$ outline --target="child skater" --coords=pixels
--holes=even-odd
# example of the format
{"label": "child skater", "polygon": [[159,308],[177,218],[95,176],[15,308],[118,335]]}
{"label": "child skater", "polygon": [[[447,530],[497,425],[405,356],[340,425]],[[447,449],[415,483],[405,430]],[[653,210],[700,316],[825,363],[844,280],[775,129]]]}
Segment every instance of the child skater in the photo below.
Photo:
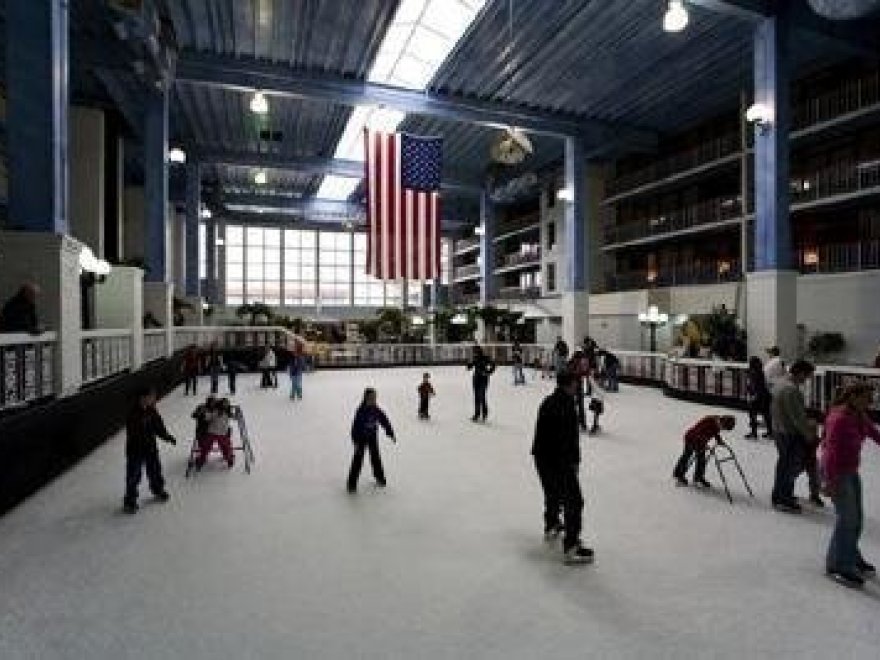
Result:
{"label": "child skater", "polygon": [[722,430],[729,431],[735,427],[735,417],[728,415],[719,416],[711,415],[701,419],[686,432],[684,438],[684,450],[674,469],[674,477],[678,486],[688,486],[686,474],[691,456],[696,454],[696,466],[694,476],[694,484],[711,489],[711,485],[705,478],[705,473],[708,442],[713,439],[719,444],[724,444],[721,434]]}
{"label": "child skater", "polygon": [[430,420],[429,409],[429,404],[430,398],[434,396],[435,392],[430,380],[430,373],[424,373],[422,383],[418,386],[419,402],[419,406],[418,413],[419,419]]}
{"label": "child skater", "polygon": [[592,374],[588,374],[586,377],[587,396],[591,399],[587,408],[593,413],[593,420],[588,433],[592,435],[598,433],[601,429],[599,423],[599,418],[604,412],[604,398],[602,392],[596,380]]}
{"label": "child skater", "polygon": [[230,402],[227,398],[218,401],[214,401],[212,406],[204,411],[203,418],[205,425],[204,432],[199,439],[199,454],[195,462],[196,469],[201,469],[204,465],[209,454],[215,443],[219,445],[221,452],[229,467],[232,468],[234,464],[234,455],[231,440],[231,422],[232,414]]}
{"label": "child skater", "polygon": [[130,412],[126,422],[126,484],[123,505],[123,511],[128,514],[135,514],[138,509],[138,488],[144,469],[146,472],[150,490],[158,501],[164,502],[170,499],[165,487],[156,439],[160,438],[172,445],[176,444],[176,440],[167,430],[161,417],[155,407],[157,399],[156,391],[151,387],[146,387],[138,391],[136,404]]}
{"label": "child skater", "polygon": [[349,493],[355,493],[365,451],[369,450],[371,463],[374,477],[378,486],[385,487],[386,481],[378,445],[378,428],[380,424],[391,441],[396,442],[394,432],[384,412],[378,407],[376,390],[368,387],[364,392],[363,398],[354,418],[351,431],[351,438],[354,445],[354,451],[347,483],[347,489]]}

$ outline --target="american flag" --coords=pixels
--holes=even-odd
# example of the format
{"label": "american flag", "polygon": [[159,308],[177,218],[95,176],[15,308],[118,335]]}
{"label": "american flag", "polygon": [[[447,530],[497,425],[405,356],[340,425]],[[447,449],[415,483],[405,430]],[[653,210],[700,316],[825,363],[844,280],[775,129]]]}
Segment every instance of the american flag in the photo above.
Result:
{"label": "american flag", "polygon": [[381,280],[409,279],[414,280],[429,280],[440,276],[440,187],[442,139],[417,137],[402,133],[389,134],[365,130],[367,225],[367,273]]}

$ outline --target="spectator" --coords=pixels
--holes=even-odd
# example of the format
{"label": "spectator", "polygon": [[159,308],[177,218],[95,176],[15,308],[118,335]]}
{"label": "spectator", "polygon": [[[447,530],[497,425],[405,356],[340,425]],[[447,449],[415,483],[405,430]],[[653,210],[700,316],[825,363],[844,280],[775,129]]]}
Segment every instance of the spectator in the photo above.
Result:
{"label": "spectator", "polygon": [[525,383],[523,355],[523,350],[521,345],[518,340],[514,340],[511,351],[512,355],[513,367],[514,385],[524,385]]}
{"label": "spectator", "polygon": [[201,360],[198,348],[194,345],[190,345],[186,350],[183,359],[183,371],[185,382],[185,395],[193,394],[197,395],[197,387],[199,372],[200,360]]}
{"label": "spectator", "polygon": [[764,366],[764,371],[765,379],[769,390],[772,394],[777,383],[785,379],[786,375],[786,370],[784,362],[781,357],[780,350],[777,346],[772,346],[766,350],[768,359]]}
{"label": "spectator", "polygon": [[486,355],[481,347],[478,345],[473,348],[473,358],[467,365],[467,370],[473,370],[473,375],[474,407],[475,411],[471,421],[477,422],[481,420],[485,422],[488,416],[487,393],[490,377],[494,373],[496,366],[494,362],[490,357]]}
{"label": "spectator", "polygon": [[802,510],[794,495],[794,487],[797,477],[805,467],[807,459],[806,454],[815,436],[815,426],[808,420],[804,396],[799,387],[814,373],[814,366],[807,361],[798,360],[791,367],[788,377],[778,383],[773,394],[771,408],[774,427],[774,438],[778,453],[772,497],[772,505],[779,511],[790,513],[801,513]]}
{"label": "spectator", "polygon": [[610,392],[619,392],[619,374],[620,362],[617,356],[613,353],[607,350],[603,352],[603,362],[606,390]]}
{"label": "spectator", "polygon": [[17,293],[6,302],[0,312],[0,333],[14,333],[25,332],[35,334],[39,334],[41,330],[38,320],[36,305],[36,299],[40,292],[39,287],[31,282],[23,284]]}
{"label": "spectator", "polygon": [[745,437],[749,439],[757,439],[758,415],[762,415],[765,421],[766,431],[763,437],[771,437],[773,432],[771,410],[770,412],[771,397],[764,371],[759,357],[753,355],[749,360],[747,374],[747,398],[749,406],[750,431]]}
{"label": "spectator", "polygon": [[569,357],[569,349],[567,344],[560,335],[558,336],[552,352],[551,360],[554,369],[557,374],[564,369]]}

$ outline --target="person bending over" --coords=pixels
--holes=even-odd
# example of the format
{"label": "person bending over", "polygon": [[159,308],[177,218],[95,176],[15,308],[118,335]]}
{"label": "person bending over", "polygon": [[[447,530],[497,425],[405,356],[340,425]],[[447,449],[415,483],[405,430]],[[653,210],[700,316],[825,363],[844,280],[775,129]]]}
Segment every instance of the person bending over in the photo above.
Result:
{"label": "person bending over", "polygon": [[[562,369],[557,375],[557,386],[554,392],[544,399],[539,409],[532,450],[535,466],[544,496],[544,532],[546,540],[551,541],[563,531],[563,561],[567,564],[579,564],[592,562],[594,555],[593,550],[582,545],[580,535],[582,524],[583,499],[578,477],[580,461],[579,430],[575,399],[578,389],[578,376]],[[560,511],[563,515],[564,525],[560,520]]]}
{"label": "person bending over", "polygon": [[378,427],[381,426],[392,441],[396,442],[394,432],[386,415],[377,405],[377,394],[375,389],[367,388],[364,392],[362,402],[357,410],[352,424],[351,437],[354,447],[354,452],[347,482],[347,490],[351,493],[355,493],[365,451],[369,450],[370,458],[374,477],[378,486],[383,487],[387,485],[378,445]]}
{"label": "person bending over", "polygon": [[691,457],[696,455],[696,464],[694,476],[694,484],[710,489],[711,485],[705,478],[705,474],[708,443],[714,439],[717,444],[725,444],[720,432],[733,430],[735,423],[735,417],[728,415],[719,416],[711,415],[701,419],[686,432],[684,438],[684,450],[674,469],[674,477],[678,486],[688,486],[686,475]]}
{"label": "person bending over", "polygon": [[158,501],[166,502],[170,497],[166,490],[156,439],[160,438],[172,445],[176,444],[176,440],[167,430],[161,417],[155,407],[157,396],[155,389],[146,386],[137,392],[137,400],[126,420],[126,483],[123,507],[124,513],[133,514],[138,511],[138,488],[144,469],[146,472],[150,490]]}

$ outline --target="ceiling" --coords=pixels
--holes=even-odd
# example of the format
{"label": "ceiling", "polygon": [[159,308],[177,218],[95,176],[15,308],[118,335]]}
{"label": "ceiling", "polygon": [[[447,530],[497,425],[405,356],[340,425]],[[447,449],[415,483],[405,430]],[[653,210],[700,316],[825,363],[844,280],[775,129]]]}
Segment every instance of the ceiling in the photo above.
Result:
{"label": "ceiling", "polygon": [[[682,33],[670,34],[661,30],[665,0],[491,0],[430,82],[427,91],[437,96],[499,103],[506,106],[607,122],[612,130],[638,129],[664,136],[737,107],[740,91],[751,86],[753,22],[740,16],[691,7],[689,25]],[[293,71],[363,82],[397,7],[395,0],[154,0],[172,24],[180,54],[231,58],[240,63],[273,63]],[[325,101],[270,95],[270,113],[263,118],[250,112],[248,92],[178,82],[173,88],[170,117],[172,140],[195,152],[271,153],[276,161],[331,157],[351,112],[351,106]],[[116,106],[128,119],[137,140],[140,84],[136,77],[113,61],[97,68],[92,61],[105,51],[116,57],[103,3],[98,0],[73,0],[73,59],[74,85],[80,96]],[[400,130],[444,137],[444,175],[479,183],[485,179],[490,144],[499,129],[442,118],[410,114]],[[842,43],[799,31],[793,41],[794,67],[799,71],[841,60],[853,53]],[[269,182],[258,191],[305,198],[315,196],[322,175],[298,172],[295,166],[267,170]],[[208,163],[204,170],[206,181],[222,191],[254,190],[252,165]],[[539,170],[562,162],[562,139],[532,134],[536,152],[521,169]],[[464,216],[476,214],[477,200],[472,194],[447,207]]]}

